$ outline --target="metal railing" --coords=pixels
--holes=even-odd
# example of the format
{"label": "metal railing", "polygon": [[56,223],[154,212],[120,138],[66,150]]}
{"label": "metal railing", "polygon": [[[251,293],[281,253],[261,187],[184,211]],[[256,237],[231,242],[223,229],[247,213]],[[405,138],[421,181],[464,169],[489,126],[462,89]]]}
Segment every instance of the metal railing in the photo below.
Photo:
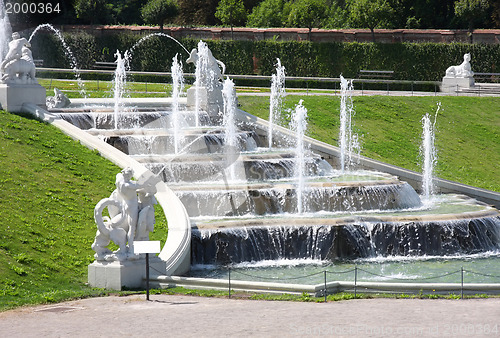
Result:
{"label": "metal railing", "polygon": [[[444,93],[440,92],[441,81],[426,81],[383,79],[356,78],[352,79],[355,91],[355,95],[433,95],[471,96],[500,95],[500,87],[492,89],[493,84],[479,84],[471,90],[458,87],[450,93]],[[336,93],[340,90],[340,78],[320,77],[306,77],[286,76],[287,87],[291,89],[295,88],[304,90],[308,96],[311,90],[322,89]],[[130,82],[146,84],[144,92],[148,92],[148,83],[159,83],[157,82],[149,82],[147,77],[166,77],[165,83],[169,82],[171,77],[171,72],[157,72],[129,71],[128,74],[131,75]],[[271,76],[258,75],[247,75],[227,74],[231,79],[235,80],[237,86],[242,87],[248,87],[267,88],[268,86],[245,85],[245,82],[261,82],[270,84],[271,80]],[[80,75],[93,74],[105,74],[110,76],[108,81],[112,80],[114,70],[89,70],[83,69],[78,71]],[[37,68],[38,73],[76,73],[71,69],[45,68]],[[184,73],[184,77],[188,79],[194,80],[195,73]],[[133,76],[136,76],[144,81],[135,81]],[[99,87],[99,79],[91,81],[97,81]]]}
{"label": "metal railing", "polygon": [[[285,277],[271,277],[254,274],[229,267],[222,268],[200,278],[194,277],[156,277],[162,279],[169,279],[168,284],[172,285],[205,288],[212,288],[220,290],[226,289],[230,298],[235,289],[242,291],[263,292],[269,291],[287,293],[306,293],[313,292],[316,297],[324,297],[326,303],[328,295],[343,292],[352,292],[355,299],[360,293],[370,293],[377,292],[401,294],[417,294],[421,296],[427,295],[431,297],[448,294],[464,300],[464,293],[475,294],[480,292],[491,294],[500,294],[500,283],[467,283],[467,275],[476,275],[489,278],[493,278],[500,282],[500,275],[487,274],[462,268],[458,270],[421,278],[387,276],[355,266],[351,269],[339,271],[325,270],[299,276]],[[292,282],[315,277],[323,279],[321,284],[289,284]],[[370,276],[388,280],[388,281],[367,282],[360,278],[360,273]],[[449,280],[449,276],[456,276],[456,281],[452,283],[448,282],[428,282],[445,278]],[[351,278],[347,280],[340,280],[328,276],[336,276],[352,274]],[[234,279],[235,275],[243,276],[244,279]],[[156,272],[161,275],[161,271]]]}

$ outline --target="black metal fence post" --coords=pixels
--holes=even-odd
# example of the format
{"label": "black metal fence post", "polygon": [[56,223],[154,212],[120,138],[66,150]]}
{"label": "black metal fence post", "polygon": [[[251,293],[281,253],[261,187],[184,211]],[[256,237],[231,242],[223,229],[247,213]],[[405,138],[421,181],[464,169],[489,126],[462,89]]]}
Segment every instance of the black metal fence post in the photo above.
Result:
{"label": "black metal fence post", "polygon": [[149,261],[149,255],[150,254],[146,253],[146,291],[147,296],[146,298],[148,302],[150,300],[149,295]]}
{"label": "black metal fence post", "polygon": [[355,274],[354,289],[354,296],[356,299],[357,295],[357,266],[355,266]]}
{"label": "black metal fence post", "polygon": [[231,297],[231,270],[232,269],[228,268],[228,295],[230,299]]}
{"label": "black metal fence post", "polygon": [[464,270],[462,265],[461,270],[461,299],[463,299],[464,283]]}
{"label": "black metal fence post", "polygon": [[324,301],[326,304],[327,300],[327,272],[325,269],[324,274]]}

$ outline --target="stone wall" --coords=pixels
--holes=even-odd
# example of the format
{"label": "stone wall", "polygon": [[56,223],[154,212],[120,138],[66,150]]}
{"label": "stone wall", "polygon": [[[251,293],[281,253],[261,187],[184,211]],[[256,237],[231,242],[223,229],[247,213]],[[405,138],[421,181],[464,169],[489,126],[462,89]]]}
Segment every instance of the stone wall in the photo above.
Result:
{"label": "stone wall", "polygon": [[[446,43],[457,42],[466,43],[471,41],[467,30],[459,30],[433,29],[423,30],[401,29],[375,29],[375,42],[384,43],[417,42],[425,42]],[[309,39],[308,29],[304,28],[234,28],[234,40],[259,40],[272,39],[288,41],[292,40],[299,41]],[[369,29],[349,29],[335,30],[313,29],[309,38],[314,42],[372,42],[372,35]],[[175,38],[189,37],[198,39],[231,40],[231,28],[211,27],[192,28],[184,27],[165,27],[163,32]],[[83,30],[95,35],[101,35],[125,32],[143,35],[159,32],[159,28],[146,26],[86,26],[82,25],[74,26],[61,26],[61,30],[67,32]],[[496,44],[500,43],[500,29],[493,30],[479,29],[472,34],[473,43]]]}

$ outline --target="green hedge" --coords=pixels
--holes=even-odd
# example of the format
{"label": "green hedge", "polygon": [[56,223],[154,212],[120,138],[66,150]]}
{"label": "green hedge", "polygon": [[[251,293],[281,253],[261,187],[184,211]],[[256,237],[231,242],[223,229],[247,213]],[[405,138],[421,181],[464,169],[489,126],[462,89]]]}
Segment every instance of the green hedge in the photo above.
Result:
{"label": "green hedge", "polygon": [[[209,40],[207,42],[215,57],[225,62],[227,74],[256,74],[269,75],[274,72],[276,58],[280,58],[289,76],[306,76],[337,77],[341,74],[349,78],[357,78],[360,69],[375,70],[394,70],[394,79],[422,81],[436,81],[441,79],[447,67],[461,63],[463,55],[469,51],[472,55],[472,67],[475,72],[500,72],[500,44],[492,45],[479,44],[409,43],[384,44],[380,43],[341,43],[337,42],[327,43],[300,42],[294,41],[281,42],[269,40],[261,41],[243,41]],[[178,53],[184,61],[189,56],[174,40],[161,36],[153,36],[138,43],[141,37],[135,34],[123,34],[95,36],[85,33],[63,34],[66,41],[77,61],[78,67],[84,69],[91,69],[96,61],[114,61],[115,50],[126,51],[134,46],[131,64],[131,70],[169,72],[174,55]],[[43,59],[46,67],[70,68],[71,64],[61,44],[53,34],[41,31],[32,40],[34,59]],[[180,40],[187,50],[195,48],[198,41],[190,38]],[[193,65],[184,65],[184,72],[194,72]]]}

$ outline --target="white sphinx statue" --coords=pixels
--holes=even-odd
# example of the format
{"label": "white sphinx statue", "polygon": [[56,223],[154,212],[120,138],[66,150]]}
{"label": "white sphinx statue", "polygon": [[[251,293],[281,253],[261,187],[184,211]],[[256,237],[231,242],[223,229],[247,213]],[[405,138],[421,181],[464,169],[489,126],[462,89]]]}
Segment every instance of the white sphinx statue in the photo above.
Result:
{"label": "white sphinx statue", "polygon": [[471,60],[471,53],[466,53],[463,57],[464,61],[459,65],[455,66],[451,66],[446,69],[446,73],[444,77],[443,77],[441,89],[444,92],[454,92],[461,89],[474,87],[475,84],[473,76],[474,76],[474,72],[472,71],[470,62]]}
{"label": "white sphinx statue", "polygon": [[446,77],[473,77],[474,74],[471,68],[470,61],[471,61],[471,57],[470,53],[466,53],[463,57],[464,61],[460,65],[456,66],[450,66],[446,71]]}
{"label": "white sphinx statue", "polygon": [[13,84],[36,84],[37,82],[35,76],[36,70],[31,51],[30,49],[31,45],[25,38],[21,38],[18,32],[14,32],[12,35],[12,41],[10,41],[8,45],[9,49],[6,56],[0,65],[0,73],[2,74],[0,80],[2,83]]}
{"label": "white sphinx statue", "polygon": [[[154,197],[156,190],[155,186],[159,179],[155,176],[143,183],[132,180],[133,172],[131,168],[126,168],[116,175],[115,189],[109,198],[105,198],[98,202],[94,210],[94,217],[98,228],[92,248],[95,252],[95,257],[97,261],[106,261],[123,260],[134,258],[133,247],[134,240],[149,240],[149,233],[154,230],[155,217],[154,214],[154,205],[156,201]],[[118,246],[118,250],[112,252],[107,246],[112,242]],[[103,213],[107,207],[109,216],[104,216]]]}

